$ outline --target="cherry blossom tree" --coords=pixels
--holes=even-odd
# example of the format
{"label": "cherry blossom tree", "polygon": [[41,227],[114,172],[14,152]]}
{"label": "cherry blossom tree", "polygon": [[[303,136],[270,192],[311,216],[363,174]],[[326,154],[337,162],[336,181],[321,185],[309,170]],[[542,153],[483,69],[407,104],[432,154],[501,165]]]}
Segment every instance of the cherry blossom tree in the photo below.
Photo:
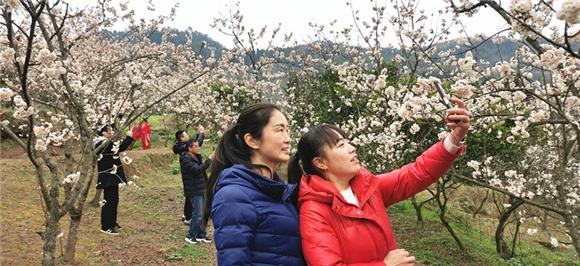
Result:
{"label": "cherry blossom tree", "polygon": [[[151,42],[148,37],[159,28],[171,14],[147,21],[134,19],[135,12],[128,9],[125,3],[116,8],[107,1],[100,1],[97,6],[84,10],[74,10],[62,1],[29,1],[3,1],[0,5],[1,10],[0,45],[0,100],[13,108],[13,120],[1,122],[2,130],[12,137],[25,151],[35,170],[45,212],[45,226],[42,264],[54,266],[56,239],[62,234],[59,230],[59,222],[67,213],[71,219],[64,258],[68,262],[74,261],[76,241],[84,204],[95,177],[98,150],[104,147],[93,147],[96,129],[114,122],[120,130],[126,128],[141,115],[179,92],[184,92],[195,85],[209,83],[210,73],[217,67],[216,63],[204,59],[189,47],[164,42],[157,44]],[[130,29],[125,37],[109,36],[106,29],[115,23],[125,23]],[[61,146],[66,147],[64,159],[50,151]],[[130,158],[121,154],[124,163],[130,163]]]}

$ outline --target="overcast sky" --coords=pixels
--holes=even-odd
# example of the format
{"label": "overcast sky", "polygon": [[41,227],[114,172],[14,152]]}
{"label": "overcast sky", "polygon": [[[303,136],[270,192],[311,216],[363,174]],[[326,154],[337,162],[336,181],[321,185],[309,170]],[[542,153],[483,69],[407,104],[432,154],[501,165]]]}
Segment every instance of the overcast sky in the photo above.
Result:
{"label": "overcast sky", "polygon": [[[293,32],[296,40],[301,43],[307,42],[311,39],[313,32],[308,26],[308,22],[316,22],[320,24],[327,24],[337,18],[337,25],[345,26],[353,23],[351,11],[345,0],[241,0],[238,7],[244,16],[244,21],[247,26],[258,30],[265,25],[270,25],[270,29],[282,22],[281,33]],[[136,11],[137,17],[152,17],[156,14],[168,14],[170,9],[175,3],[180,2],[174,20],[164,25],[184,30],[190,27],[194,30],[208,35],[215,40],[228,47],[232,46],[231,38],[210,27],[213,18],[222,16],[219,14],[227,14],[237,1],[225,0],[164,0],[152,1],[156,8],[155,12],[147,11],[147,2],[143,0],[129,0],[129,6]],[[490,35],[507,26],[504,21],[488,7],[474,17],[461,20],[465,23],[470,34],[483,33]],[[367,0],[353,0],[353,5],[360,10],[362,18],[371,18],[371,2]],[[422,0],[419,7],[426,10],[428,15],[434,12],[444,5],[442,0]],[[73,6],[81,8],[98,1],[96,0],[69,0]],[[378,3],[388,2],[384,0]],[[120,1],[114,0],[115,4]]]}

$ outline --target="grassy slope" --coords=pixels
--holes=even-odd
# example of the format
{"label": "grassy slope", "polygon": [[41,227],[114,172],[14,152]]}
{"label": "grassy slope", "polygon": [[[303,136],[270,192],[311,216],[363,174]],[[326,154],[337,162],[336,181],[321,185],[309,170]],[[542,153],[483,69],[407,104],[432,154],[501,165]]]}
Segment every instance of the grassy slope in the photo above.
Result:
{"label": "grassy slope", "polygon": [[[425,264],[430,265],[554,265],[580,265],[573,258],[574,253],[572,249],[559,249],[552,251],[543,246],[527,239],[518,244],[516,250],[516,258],[506,262],[496,254],[492,231],[495,230],[495,224],[498,220],[486,218],[471,219],[470,216],[456,209],[451,209],[448,219],[467,250],[467,255],[461,252],[454,240],[440,222],[435,207],[431,206],[424,208],[423,213],[425,221],[422,225],[415,222],[416,218],[414,209],[409,201],[404,201],[389,208],[388,210],[400,247],[408,250]],[[488,225],[485,220],[493,222]],[[510,235],[506,230],[506,236]],[[506,237],[506,241],[510,239]]]}

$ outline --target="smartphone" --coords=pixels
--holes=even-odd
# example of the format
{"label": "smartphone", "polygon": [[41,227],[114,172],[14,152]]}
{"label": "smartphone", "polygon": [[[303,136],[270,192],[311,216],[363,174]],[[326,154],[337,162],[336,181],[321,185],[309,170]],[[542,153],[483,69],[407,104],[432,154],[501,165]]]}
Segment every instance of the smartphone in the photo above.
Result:
{"label": "smartphone", "polygon": [[437,90],[440,97],[444,105],[449,109],[453,108],[453,105],[450,100],[448,95],[447,95],[445,91],[442,87],[439,80],[433,80],[432,82]]}

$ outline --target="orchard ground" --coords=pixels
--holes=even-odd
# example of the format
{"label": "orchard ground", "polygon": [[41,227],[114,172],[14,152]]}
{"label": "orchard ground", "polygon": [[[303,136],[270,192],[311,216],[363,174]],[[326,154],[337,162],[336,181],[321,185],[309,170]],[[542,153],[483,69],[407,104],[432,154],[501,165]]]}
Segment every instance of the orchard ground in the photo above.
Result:
{"label": "orchard ground", "polygon": [[[183,240],[188,227],[180,221],[183,204],[183,194],[175,156],[171,151],[171,140],[165,148],[163,137],[154,137],[153,149],[144,151],[137,147],[127,153],[134,159],[130,165],[125,166],[128,176],[139,175],[138,187],[124,187],[120,193],[119,223],[124,227],[119,236],[110,236],[99,232],[100,209],[89,205],[95,191],[93,189],[89,195],[82,219],[77,247],[76,265],[216,265],[214,244],[189,245]],[[573,249],[545,247],[548,239],[542,231],[533,236],[521,235],[522,240],[517,246],[516,257],[509,261],[502,260],[495,252],[493,237],[496,219],[492,217],[493,209],[490,203],[486,205],[481,215],[474,219],[470,212],[482,195],[480,191],[464,186],[454,194],[449,217],[468,250],[467,254],[460,252],[452,238],[438,220],[435,205],[427,205],[423,212],[426,223],[417,224],[414,210],[408,201],[392,206],[389,211],[400,248],[405,248],[418,258],[421,265],[580,265],[573,257]],[[37,265],[41,260],[42,239],[39,233],[43,230],[43,214],[37,182],[32,166],[23,151],[3,139],[0,157],[0,265]],[[65,244],[62,238],[57,241],[57,254],[61,255]],[[67,234],[69,218],[64,217],[61,224],[62,231]],[[562,234],[562,230],[555,221],[553,233]],[[206,155],[214,143],[209,143],[204,146]],[[520,228],[520,232],[525,232],[525,228]]]}

